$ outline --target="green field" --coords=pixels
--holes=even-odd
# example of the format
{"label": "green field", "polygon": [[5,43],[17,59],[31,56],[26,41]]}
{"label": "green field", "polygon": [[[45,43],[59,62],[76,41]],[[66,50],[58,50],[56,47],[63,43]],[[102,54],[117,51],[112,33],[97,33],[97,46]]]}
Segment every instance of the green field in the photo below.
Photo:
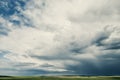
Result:
{"label": "green field", "polygon": [[32,77],[0,77],[0,80],[120,80],[120,76],[53,76],[55,77],[51,76],[53,77],[48,76],[50,77],[40,76],[41,77],[36,76],[38,77],[34,77],[30,76]]}

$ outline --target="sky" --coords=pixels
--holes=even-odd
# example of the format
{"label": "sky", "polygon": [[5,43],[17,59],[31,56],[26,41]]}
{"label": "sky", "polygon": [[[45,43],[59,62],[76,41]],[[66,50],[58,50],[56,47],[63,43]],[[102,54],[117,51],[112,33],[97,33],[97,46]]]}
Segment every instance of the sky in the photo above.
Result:
{"label": "sky", "polygon": [[0,0],[0,75],[15,75],[19,76],[28,75],[120,75],[120,0]]}

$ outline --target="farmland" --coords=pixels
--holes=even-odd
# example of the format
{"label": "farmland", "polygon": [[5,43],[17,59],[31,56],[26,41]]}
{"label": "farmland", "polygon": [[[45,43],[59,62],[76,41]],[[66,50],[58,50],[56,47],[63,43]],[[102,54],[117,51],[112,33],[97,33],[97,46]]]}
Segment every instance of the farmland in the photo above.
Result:
{"label": "farmland", "polygon": [[5,76],[1,77],[0,76],[0,80],[120,80],[120,76],[11,76],[3,77]]}

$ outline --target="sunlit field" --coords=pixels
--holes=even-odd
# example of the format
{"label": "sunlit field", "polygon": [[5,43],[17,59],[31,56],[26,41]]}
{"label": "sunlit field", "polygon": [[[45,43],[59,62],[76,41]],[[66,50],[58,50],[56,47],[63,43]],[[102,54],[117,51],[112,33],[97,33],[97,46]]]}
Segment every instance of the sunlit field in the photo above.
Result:
{"label": "sunlit field", "polygon": [[28,77],[26,76],[27,77],[23,76],[25,77],[19,76],[14,76],[16,77],[10,76],[12,77],[9,76],[7,77],[0,77],[0,80],[120,80],[120,76],[32,76],[34,77],[30,76]]}

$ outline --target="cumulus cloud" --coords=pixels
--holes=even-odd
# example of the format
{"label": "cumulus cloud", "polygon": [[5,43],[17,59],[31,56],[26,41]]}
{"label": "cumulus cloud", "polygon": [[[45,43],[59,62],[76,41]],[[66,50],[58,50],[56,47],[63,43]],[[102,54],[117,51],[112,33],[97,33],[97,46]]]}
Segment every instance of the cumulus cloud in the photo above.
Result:
{"label": "cumulus cloud", "polygon": [[[8,13],[12,10],[10,6],[8,11],[7,16],[3,16],[4,12],[0,13],[1,14],[0,21],[0,61],[2,65],[0,68],[0,74],[25,75],[54,74],[65,74],[98,75],[120,75],[119,64],[120,43],[119,12],[119,0],[91,0],[92,1],[84,0],[50,0],[52,1],[46,0],[28,0],[21,2],[14,1],[16,2],[14,6],[15,10],[10,14]],[[6,12],[6,8],[1,7]],[[100,4],[96,4],[96,2],[99,3]],[[5,65],[10,65],[9,67]]]}

